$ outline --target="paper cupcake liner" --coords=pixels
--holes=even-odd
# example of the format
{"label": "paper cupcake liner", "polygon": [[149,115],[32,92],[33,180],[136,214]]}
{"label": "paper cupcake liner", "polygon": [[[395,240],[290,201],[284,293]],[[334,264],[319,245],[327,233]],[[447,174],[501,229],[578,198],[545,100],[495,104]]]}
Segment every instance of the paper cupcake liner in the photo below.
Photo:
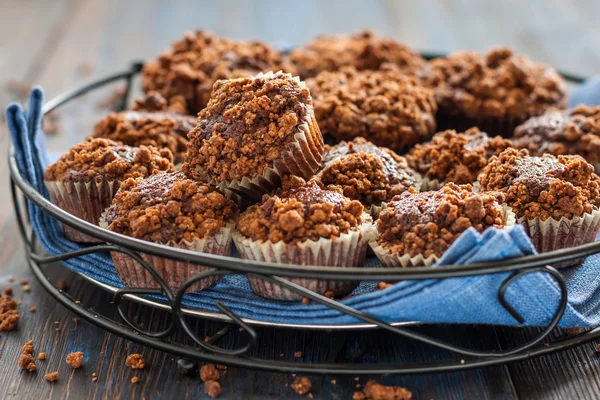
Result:
{"label": "paper cupcake liner", "polygon": [[[233,231],[233,240],[241,258],[245,259],[286,264],[345,267],[363,267],[372,227],[371,217],[368,221],[360,225],[358,230],[343,234],[334,239],[307,240],[300,243],[285,243],[281,241],[276,243],[255,241],[245,237],[237,231]],[[348,294],[357,286],[359,282],[354,282],[334,280],[322,280],[311,278],[292,278],[283,278],[321,295],[330,290],[336,296]],[[253,292],[262,297],[281,300],[301,300],[301,296],[277,284],[271,283],[256,276],[248,275]]]}
{"label": "paper cupcake liner", "polygon": [[[380,261],[385,267],[430,267],[438,261],[439,257],[433,255],[426,257],[422,254],[411,257],[407,254],[400,255],[392,253],[387,249],[380,245],[377,241],[380,235],[377,229],[376,225],[374,225],[369,246]],[[505,219],[505,228],[509,228],[515,225],[516,221],[516,216],[510,207],[502,203]]]}
{"label": "paper cupcake liner", "polygon": [[[522,217],[518,219],[518,223],[524,227],[537,251],[542,253],[560,249],[572,247],[588,243],[594,242],[600,227],[600,210],[595,210],[590,213],[586,213],[581,217],[576,217],[569,219],[563,217],[559,220],[551,218],[545,221],[536,218],[532,220]],[[576,264],[580,260],[573,260],[555,265],[561,267]]]}
{"label": "paper cupcake liner", "polygon": [[505,138],[512,137],[515,128],[533,115],[524,115],[520,117],[489,118],[472,118],[459,115],[451,115],[438,112],[436,117],[438,124],[438,131],[453,129],[459,132],[463,132],[473,127],[478,127],[481,131],[485,132],[490,136],[494,136],[499,135]]}
{"label": "paper cupcake liner", "polygon": [[[101,214],[110,204],[115,194],[121,185],[121,180],[109,181],[103,180],[99,182],[90,182],[86,183],[76,182],[45,181],[52,202],[60,208],[69,213],[75,216],[93,224],[98,225]],[[63,230],[65,235],[68,239],[76,242],[89,243],[101,243],[101,240],[85,234],[75,229],[63,224]]]}
{"label": "paper cupcake liner", "polygon": [[438,179],[432,180],[428,178],[424,177],[423,178],[421,182],[421,192],[439,190],[445,183],[445,181],[441,182]]}
{"label": "paper cupcake liner", "polygon": [[[150,264],[166,283],[172,292],[176,293],[184,282],[196,275],[211,268],[207,266],[193,264],[148,254],[142,252],[141,257]],[[160,287],[155,281],[150,273],[136,261],[125,254],[117,252],[110,252],[118,275],[125,286],[137,288],[156,288]],[[183,240],[178,242],[157,243],[173,247],[204,253],[228,256],[231,254],[231,246],[232,242],[231,235],[233,222],[220,229],[214,236],[203,239],[195,239],[191,242]],[[222,275],[214,275],[199,280],[190,286],[185,293],[189,293],[204,290],[214,285],[221,279]]]}
{"label": "paper cupcake liner", "polygon": [[[308,179],[314,175],[321,166],[321,160],[324,153],[324,145],[323,138],[314,115],[313,106],[307,106],[307,112],[301,124],[299,124],[293,140],[286,144],[286,148],[282,151],[281,158],[274,161],[272,168],[265,168],[262,174],[251,178],[245,177],[235,180],[222,182],[210,181],[210,183],[222,189],[231,191],[243,197],[249,197],[253,199],[260,200],[263,194],[271,192],[280,186],[282,177],[288,174]],[[256,77],[273,77],[273,72],[256,74]],[[302,86],[306,85],[297,77],[293,77]]]}

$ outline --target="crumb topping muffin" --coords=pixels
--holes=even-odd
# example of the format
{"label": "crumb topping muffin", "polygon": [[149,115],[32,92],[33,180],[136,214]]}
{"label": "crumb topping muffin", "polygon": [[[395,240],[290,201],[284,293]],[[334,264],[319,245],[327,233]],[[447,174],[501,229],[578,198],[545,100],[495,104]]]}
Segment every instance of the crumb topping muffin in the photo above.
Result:
{"label": "crumb topping muffin", "polygon": [[532,220],[538,218],[543,221],[551,218],[559,220],[563,217],[570,219],[574,217],[580,217],[585,213],[590,213],[600,205],[600,179],[594,172],[594,168],[580,156],[554,156],[547,154],[541,157],[530,157],[527,150],[507,149],[498,156],[491,159],[478,178],[484,190],[497,190],[506,193],[506,202],[514,211],[517,217],[525,217]]}
{"label": "crumb topping muffin", "polygon": [[[181,162],[185,153],[187,141],[186,135],[194,128],[196,120],[194,117],[168,112],[157,111],[153,112],[137,111],[124,111],[117,113],[111,113],[97,123],[91,137],[111,139],[132,146],[146,145],[169,149],[173,153],[176,163]],[[150,100],[146,98],[144,107],[158,107],[158,104],[150,105]],[[140,102],[137,107],[142,107]]]}
{"label": "crumb topping muffin", "polygon": [[[283,169],[290,166],[290,146],[296,151],[297,135],[300,129],[312,115],[312,100],[308,88],[298,79],[280,71],[276,73],[236,79],[222,80],[215,83],[212,95],[207,107],[199,113],[198,124],[189,134],[189,142],[183,170],[190,176],[206,182],[219,182],[236,180],[263,174],[267,168]],[[316,171],[300,171],[306,179]],[[320,152],[316,151],[320,163],[322,147]]]}
{"label": "crumb topping muffin", "polygon": [[502,194],[493,192],[479,193],[473,193],[471,185],[457,185],[453,183],[449,183],[440,190],[417,193],[412,190],[395,197],[382,211],[377,222],[377,228],[380,234],[377,240],[378,244],[391,253],[401,255],[408,254],[411,258],[421,254],[426,258],[433,255],[440,257],[464,231],[471,227],[481,232],[490,227],[503,228],[506,222],[504,210],[500,203],[504,200]]}
{"label": "crumb topping muffin", "polygon": [[158,59],[146,63],[142,71],[142,87],[145,92],[156,91],[168,99],[170,106],[179,107],[187,113],[194,115],[207,105],[213,85],[217,80],[244,77],[271,70],[290,69],[284,67],[281,52],[273,50],[270,46],[258,41],[246,42],[233,41],[218,37],[207,31],[199,30],[194,33],[188,31],[182,39],[172,44],[169,50],[160,55]]}
{"label": "crumb topping muffin", "polygon": [[183,240],[190,242],[196,238],[200,239],[213,235],[235,216],[237,209],[234,203],[210,186],[188,179],[182,172],[161,172],[144,179],[129,179],[123,182],[112,203],[104,215],[109,230],[139,239],[161,243],[176,242]]}
{"label": "crumb topping muffin", "polygon": [[418,144],[407,154],[406,158],[408,165],[428,179],[453,182],[457,184],[465,184],[475,182],[479,173],[485,166],[489,158],[500,153],[507,148],[511,146],[511,142],[498,136],[491,138],[485,133],[474,127],[463,133],[458,133],[452,129],[436,133],[430,142]]}
{"label": "crumb topping muffin", "polygon": [[303,78],[313,77],[323,71],[335,71],[344,66],[352,66],[359,70],[377,70],[384,64],[389,63],[407,73],[416,74],[427,68],[427,62],[412,50],[391,38],[379,37],[368,30],[351,35],[321,36],[302,47],[292,51],[290,55],[290,60],[296,68],[299,75]]}
{"label": "crumb topping muffin", "polygon": [[242,235],[255,241],[276,243],[280,241],[287,243],[304,241],[308,239],[316,241],[321,238],[329,239],[337,237],[344,233],[358,230],[359,225],[365,222],[363,218],[363,207],[360,202],[346,198],[338,188],[323,189],[314,182],[310,182],[306,185],[289,191],[283,196],[265,196],[260,204],[253,205],[239,216],[236,228]]}
{"label": "crumb topping muffin", "polygon": [[390,200],[396,195],[400,194],[409,188],[418,186],[420,179],[417,173],[408,166],[406,160],[389,149],[377,146],[363,138],[356,138],[350,142],[342,142],[332,147],[326,146],[322,170],[316,175],[325,186],[332,185],[340,185],[344,195],[350,199],[357,200],[366,206],[377,205]]}
{"label": "crumb topping muffin", "polygon": [[151,174],[153,170],[169,170],[173,168],[171,151],[165,149],[159,150],[149,146],[132,147],[107,139],[90,139],[74,146],[55,163],[49,166],[45,172],[45,181],[78,182],[84,183],[104,180],[111,181],[132,178],[146,177]]}
{"label": "crumb topping muffin", "polygon": [[355,137],[361,136],[378,145],[387,147],[402,153],[415,144],[426,140],[434,133],[436,127],[435,116],[437,108],[432,91],[420,85],[416,79],[405,75],[399,71],[358,71],[353,68],[345,68],[335,72],[323,72],[306,82],[313,96],[316,119],[323,134],[332,136],[339,140],[351,140]]}
{"label": "crumb topping muffin", "polygon": [[566,111],[552,109],[540,116],[531,118],[514,130],[515,142],[515,147],[527,149],[531,155],[538,156],[548,153],[555,155],[580,155],[590,163],[595,164],[600,163],[600,107],[581,105]]}
{"label": "crumb topping muffin", "polygon": [[519,118],[540,114],[553,105],[564,109],[567,103],[566,84],[560,75],[552,68],[536,63],[522,56],[516,56],[509,48],[499,48],[490,50],[486,55],[470,51],[454,53],[445,58],[434,59],[430,62],[431,70],[426,81],[434,89],[438,106],[441,112],[447,114],[458,114],[473,118],[498,117],[510,117]]}

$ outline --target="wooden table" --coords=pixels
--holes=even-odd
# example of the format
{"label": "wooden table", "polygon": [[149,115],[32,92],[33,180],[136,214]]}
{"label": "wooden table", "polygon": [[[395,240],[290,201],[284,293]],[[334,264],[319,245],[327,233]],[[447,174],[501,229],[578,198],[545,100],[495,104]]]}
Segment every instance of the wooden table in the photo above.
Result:
{"label": "wooden table", "polygon": [[[597,24],[600,3],[595,0],[570,2],[533,0],[396,2],[392,1],[259,1],[181,2],[151,1],[3,0],[0,9],[0,76],[43,85],[49,97],[98,77],[126,68],[132,60],[152,58],[186,30],[203,27],[229,37],[301,44],[317,33],[352,32],[368,26],[381,34],[392,35],[418,49],[445,51],[468,48],[482,50],[502,43],[566,71],[587,75],[600,71],[600,29]],[[176,398],[204,396],[201,379],[178,372],[174,356],[148,349],[106,333],[88,322],[73,323],[71,314],[45,293],[27,268],[9,198],[7,168],[1,168],[0,177],[0,288],[13,286],[22,316],[18,330],[0,334],[0,398]],[[481,398],[600,398],[599,358],[594,342],[563,353],[506,366],[437,375],[386,377],[383,382],[408,387],[418,399]],[[304,360],[348,360],[360,355],[375,361],[394,348],[397,361],[434,360],[440,354],[430,348],[381,333],[357,332],[341,334],[264,330],[257,351],[265,356],[285,348],[287,358],[300,349]],[[290,374],[276,374],[230,367],[222,380],[223,398],[260,398],[297,396],[284,384],[292,382]],[[48,138],[50,150],[61,151],[84,138],[102,112],[95,105],[103,94],[88,97],[60,111],[60,133]],[[433,327],[422,328],[427,332],[474,347],[502,349],[523,340],[532,330],[476,327]],[[47,270],[52,280],[65,279],[71,295],[110,314],[109,295],[58,265]],[[350,399],[357,383],[353,377],[312,377],[314,398]],[[46,351],[48,360],[38,362],[39,372],[30,375],[16,366],[22,344],[33,337],[37,351]],[[124,366],[125,354],[141,352],[147,361],[146,369],[136,372]],[[84,368],[72,371],[64,362],[65,353],[82,350],[86,355]],[[10,141],[4,125],[0,129],[0,152],[5,155]],[[60,378],[54,385],[43,380],[42,374],[58,369]],[[16,97],[5,89],[0,92],[0,104],[4,105]],[[32,291],[24,293],[21,278],[28,280]],[[134,375],[141,379],[136,385],[129,381]],[[37,307],[36,313],[27,312],[31,305]],[[99,380],[91,382],[94,371]],[[206,333],[215,327],[205,326]],[[8,282],[11,275],[17,282]]]}

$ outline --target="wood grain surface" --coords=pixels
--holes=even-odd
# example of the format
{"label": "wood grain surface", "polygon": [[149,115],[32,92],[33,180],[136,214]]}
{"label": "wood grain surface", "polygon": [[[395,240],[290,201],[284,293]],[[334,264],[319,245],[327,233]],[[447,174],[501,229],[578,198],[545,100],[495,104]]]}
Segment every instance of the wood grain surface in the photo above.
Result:
{"label": "wood grain surface", "polygon": [[[276,44],[299,45],[320,33],[350,32],[365,28],[403,40],[415,48],[437,51],[468,49],[484,50],[497,45],[507,45],[566,71],[587,75],[600,72],[600,28],[597,23],[600,1],[519,0],[493,1],[443,0],[421,1],[238,1],[88,0],[1,0],[0,5],[0,75],[3,79],[42,84],[48,98],[104,75],[126,68],[132,60],[150,59],[189,29],[208,28],[221,35],[239,39],[257,38]],[[22,317],[18,330],[0,334],[0,398],[39,399],[56,398],[89,399],[101,398],[172,399],[205,397],[201,380],[177,368],[176,357],[137,345],[105,332],[88,322],[73,323],[74,315],[55,302],[34,279],[26,263],[10,202],[7,168],[0,168],[0,288],[13,287]],[[507,366],[435,375],[380,377],[378,381],[408,387],[417,399],[489,399],[600,398],[599,355],[593,342],[570,351]],[[449,356],[430,347],[381,332],[361,331],[338,333],[261,329],[256,354],[270,359],[294,359],[293,352],[302,351],[301,361],[426,362]],[[224,399],[298,398],[287,385],[294,379],[290,374],[270,373],[231,367],[221,380]],[[48,137],[50,151],[62,151],[82,139],[105,110],[100,110],[96,104],[112,90],[107,88],[60,110],[58,133]],[[535,330],[464,326],[418,328],[429,334],[475,348],[503,349],[525,341]],[[57,264],[45,268],[51,281],[66,280],[70,295],[103,314],[114,316],[108,294]],[[356,384],[367,382],[364,377],[312,376],[314,399],[351,399]],[[38,372],[26,373],[17,366],[21,345],[33,338],[36,352],[47,352],[48,360],[37,362]],[[137,372],[125,367],[124,360],[128,353],[143,353],[148,367]],[[86,364],[79,370],[70,369],[64,361],[67,352],[83,351]],[[163,314],[131,305],[139,320],[161,324]],[[212,335],[220,325],[196,320],[195,327],[201,334]],[[10,140],[4,125],[0,127],[0,152],[6,154]],[[5,87],[0,92],[2,107],[18,96]],[[48,384],[42,376],[50,371],[59,371],[58,382]],[[32,291],[24,292],[20,279],[28,280]],[[135,375],[141,380],[134,385],[131,380]],[[98,381],[92,382],[92,373],[98,374]],[[35,314],[28,311],[31,305],[37,308]]]}

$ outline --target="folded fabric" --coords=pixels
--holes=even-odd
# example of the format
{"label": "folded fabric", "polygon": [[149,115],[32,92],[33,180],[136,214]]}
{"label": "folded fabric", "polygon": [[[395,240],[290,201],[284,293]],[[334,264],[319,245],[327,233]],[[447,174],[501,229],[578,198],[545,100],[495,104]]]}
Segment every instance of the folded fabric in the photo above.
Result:
{"label": "folded fabric", "polygon": [[[467,323],[521,325],[498,302],[497,291],[509,273],[437,280],[407,281],[400,282],[385,290],[375,290],[375,282],[362,282],[352,295],[339,302],[389,322],[412,321],[435,323]],[[354,318],[316,303],[306,305],[298,302],[286,302],[263,299],[253,293],[244,275],[232,275],[225,278],[208,290],[184,296],[183,307],[219,312],[214,301],[219,300],[240,316],[264,321],[299,324],[332,325],[360,322]],[[48,196],[43,183],[43,174],[48,162],[41,127],[43,93],[40,88],[32,90],[27,114],[17,103],[7,106],[6,118],[12,137],[18,165],[22,175],[44,196]],[[465,264],[506,259],[533,254],[535,250],[522,228],[518,226],[509,231],[489,229],[482,235],[472,229],[465,232],[444,255],[437,265]],[[568,305],[559,325],[564,327],[587,327],[597,325],[600,321],[600,256],[591,256],[578,266],[563,270],[569,289]],[[523,325],[545,325],[551,320],[559,301],[559,290],[552,278],[544,273],[536,272],[522,277],[512,283],[506,291],[506,301],[526,319]],[[41,244],[49,254],[57,254],[75,250],[83,247],[64,238],[60,223],[35,206],[30,204],[30,220]],[[92,254],[65,262],[66,267],[113,287],[123,287],[108,254]],[[376,258],[370,257],[364,267],[381,266]]]}

